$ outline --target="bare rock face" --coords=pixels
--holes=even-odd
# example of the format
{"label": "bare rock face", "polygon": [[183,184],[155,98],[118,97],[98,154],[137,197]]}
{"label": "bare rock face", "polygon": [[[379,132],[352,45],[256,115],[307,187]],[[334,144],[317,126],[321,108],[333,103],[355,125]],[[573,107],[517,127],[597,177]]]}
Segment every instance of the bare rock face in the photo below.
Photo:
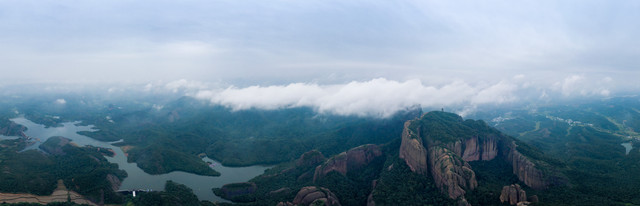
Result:
{"label": "bare rock face", "polygon": [[[464,198],[465,191],[475,189],[478,184],[474,172],[467,162],[474,161],[488,161],[494,159],[499,156],[511,164],[515,175],[528,186],[536,190],[545,189],[548,185],[545,181],[543,173],[539,170],[533,162],[516,150],[517,146],[513,140],[496,131],[487,130],[482,132],[477,132],[470,128],[489,127],[481,121],[464,123],[461,117],[443,113],[425,113],[419,120],[412,120],[405,122],[399,153],[399,157],[404,160],[413,172],[425,175],[431,175],[440,191],[453,199],[460,198],[459,205],[468,205]],[[459,130],[464,132],[450,132]],[[464,125],[472,125],[468,127]],[[450,128],[450,130],[442,128]]]}
{"label": "bare rock face", "polygon": [[405,160],[406,163],[410,168],[413,172],[420,174],[428,174],[427,159],[427,152],[422,143],[421,137],[419,135],[419,129],[416,134],[416,132],[412,131],[409,127],[412,121],[408,121],[404,123],[404,128],[403,130],[399,155],[400,158]]}
{"label": "bare rock face", "polygon": [[497,139],[492,137],[487,137],[479,143],[478,137],[473,137],[466,140],[464,144],[465,149],[462,155],[463,160],[468,161],[486,160],[487,161],[494,159],[498,153],[498,146]]}
{"label": "bare rock face", "polygon": [[512,141],[508,152],[506,152],[507,156],[507,159],[511,164],[513,168],[513,173],[517,176],[519,180],[523,182],[528,186],[534,189],[539,190],[544,189],[548,186],[544,180],[543,173],[539,170],[535,168],[535,164],[526,157],[516,150],[517,145]]}
{"label": "bare rock face", "polygon": [[[341,205],[338,200],[336,196],[328,189],[321,187],[309,186],[301,189],[297,194],[292,203],[294,205],[305,205],[303,206],[312,205],[322,205],[323,202],[327,206],[339,206]],[[287,205],[285,202],[283,205]]]}
{"label": "bare rock face", "polygon": [[481,152],[482,154],[481,149],[479,144],[478,143],[478,138],[476,137],[472,137],[474,138],[470,138],[465,141],[465,149],[463,154],[462,155],[462,159],[465,161],[473,161],[480,160]]}
{"label": "bare rock face", "polygon": [[450,198],[455,199],[465,194],[465,189],[474,190],[477,186],[477,181],[475,176],[475,172],[471,169],[470,165],[455,154],[446,148],[435,146],[429,148],[429,162],[431,166],[431,172],[437,187],[444,193],[448,195]]}
{"label": "bare rock face", "polygon": [[330,172],[335,171],[341,173],[342,175],[346,175],[348,171],[356,170],[362,168],[366,166],[377,158],[383,155],[382,151],[379,146],[371,144],[363,145],[349,150],[333,157],[328,160],[323,164],[316,167],[313,180],[314,182],[321,178],[325,176]]}
{"label": "bare rock face", "polygon": [[517,205],[520,203],[526,202],[527,200],[526,191],[522,190],[519,184],[511,184],[513,185],[503,187],[500,197],[500,200],[502,203],[507,202],[511,205]]}

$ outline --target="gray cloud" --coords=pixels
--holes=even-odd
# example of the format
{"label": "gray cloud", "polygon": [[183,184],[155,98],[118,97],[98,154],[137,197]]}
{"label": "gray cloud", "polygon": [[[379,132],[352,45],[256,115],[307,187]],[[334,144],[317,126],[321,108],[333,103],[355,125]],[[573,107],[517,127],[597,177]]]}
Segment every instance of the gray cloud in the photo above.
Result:
{"label": "gray cloud", "polygon": [[639,74],[638,54],[640,27],[635,20],[640,18],[640,3],[633,1],[490,1],[486,2],[430,1],[260,1],[209,1],[193,0],[177,2],[165,1],[46,1],[0,1],[0,58],[3,72],[16,75],[2,75],[3,82],[140,82],[160,80],[192,79],[202,81],[222,81],[244,86],[256,84],[285,84],[296,82],[342,83],[367,80],[381,77],[398,81],[417,79],[444,84],[457,79],[467,82],[498,81],[521,73],[530,77],[549,76],[565,76],[576,74],[616,76],[621,82]]}
{"label": "gray cloud", "polygon": [[131,90],[130,85],[143,85],[140,91],[183,93],[237,109],[256,107],[269,109],[296,106],[311,106],[320,111],[333,113],[384,116],[409,105],[418,104],[425,106],[458,105],[462,107],[487,104],[503,104],[526,101],[549,101],[582,97],[598,97],[639,92],[640,86],[635,80],[640,76],[640,46],[639,1],[481,1],[384,1],[380,0],[326,1],[251,0],[247,1],[214,0],[160,1],[110,1],[26,0],[22,1],[0,1],[0,86],[14,84],[42,84],[107,85],[111,94]]}

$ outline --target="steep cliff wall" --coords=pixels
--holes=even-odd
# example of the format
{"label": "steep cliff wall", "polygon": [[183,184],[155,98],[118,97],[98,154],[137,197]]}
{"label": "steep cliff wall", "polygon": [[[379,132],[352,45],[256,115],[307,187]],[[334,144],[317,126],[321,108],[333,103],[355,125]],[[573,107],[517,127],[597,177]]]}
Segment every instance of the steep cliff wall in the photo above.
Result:
{"label": "steep cliff wall", "polygon": [[498,142],[497,138],[491,137],[487,137],[483,140],[479,142],[478,137],[473,137],[466,140],[463,145],[464,149],[462,156],[463,160],[468,161],[486,160],[487,161],[494,159],[498,153]]}
{"label": "steep cliff wall", "polygon": [[477,187],[477,183],[475,173],[471,168],[470,165],[448,149],[439,146],[429,147],[429,163],[431,167],[431,173],[438,188],[443,192],[447,194],[450,198],[455,199],[464,195],[466,189],[472,190]]}
{"label": "steep cliff wall", "polygon": [[404,160],[413,172],[432,176],[437,187],[445,194],[454,199],[461,197],[463,201],[465,191],[472,190],[478,186],[474,171],[467,162],[474,161],[487,161],[495,159],[499,155],[512,165],[513,173],[528,186],[535,189],[545,189],[546,185],[541,171],[535,168],[535,164],[517,150],[513,139],[488,126],[482,121],[464,120],[455,114],[439,112],[431,112],[424,115],[420,119],[407,121],[404,126],[399,153],[399,157]]}
{"label": "steep cliff wall", "polygon": [[523,182],[528,186],[534,189],[539,190],[544,189],[548,186],[544,180],[544,175],[540,170],[536,169],[535,164],[526,157],[517,151],[517,145],[513,142],[507,147],[504,149],[507,151],[502,154],[506,154],[506,158],[511,164],[513,168],[513,173],[517,176],[519,180]]}
{"label": "steep cliff wall", "polygon": [[402,136],[401,144],[399,152],[399,157],[404,160],[413,172],[420,174],[428,174],[427,159],[427,152],[422,143],[421,136],[420,138],[416,131],[412,131],[409,127],[412,122],[412,120],[405,122],[403,131]]}

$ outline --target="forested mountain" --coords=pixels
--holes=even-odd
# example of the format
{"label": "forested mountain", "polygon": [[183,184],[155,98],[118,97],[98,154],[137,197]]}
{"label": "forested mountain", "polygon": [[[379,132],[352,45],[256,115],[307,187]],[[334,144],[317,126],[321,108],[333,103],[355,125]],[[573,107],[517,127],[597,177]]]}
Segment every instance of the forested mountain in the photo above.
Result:
{"label": "forested mountain", "polygon": [[[496,205],[528,202],[537,205],[607,205],[640,204],[638,197],[640,154],[635,146],[639,142],[640,102],[636,97],[617,98],[569,104],[518,108],[502,108],[486,112],[480,111],[470,116],[481,120],[465,119],[453,113],[434,111],[423,113],[419,107],[409,108],[389,118],[379,118],[325,114],[303,107],[272,110],[235,110],[188,97],[165,101],[160,105],[144,101],[96,100],[69,97],[66,106],[52,104],[53,99],[43,98],[3,101],[1,128],[4,136],[20,136],[27,128],[9,120],[22,115],[35,122],[53,127],[72,120],[81,120],[83,125],[95,125],[95,132],[79,132],[99,140],[110,141],[123,140],[115,144],[124,148],[129,160],[149,174],[159,174],[178,171],[214,176],[219,174],[198,157],[205,155],[226,165],[237,166],[264,164],[275,165],[263,174],[249,181],[214,188],[212,192],[237,204],[250,205],[277,205],[323,203],[329,205]],[[90,147],[76,147],[63,137],[50,138],[40,146],[41,151],[20,151],[28,144],[21,139],[2,140],[3,191],[48,194],[54,189],[56,179],[63,179],[66,185],[93,200],[116,203],[125,201],[143,206],[146,202],[181,201],[166,193],[154,193],[135,200],[113,193],[113,180],[121,180],[127,176],[107,162],[100,151]]]}

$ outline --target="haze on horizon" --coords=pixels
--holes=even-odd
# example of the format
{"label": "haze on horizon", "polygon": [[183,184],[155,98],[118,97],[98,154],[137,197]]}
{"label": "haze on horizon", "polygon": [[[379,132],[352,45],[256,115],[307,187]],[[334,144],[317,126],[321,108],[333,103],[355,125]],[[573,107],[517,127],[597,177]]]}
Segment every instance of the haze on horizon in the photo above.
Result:
{"label": "haze on horizon", "polygon": [[295,106],[310,106],[319,110],[342,114],[386,115],[416,103],[424,106],[500,104],[527,101],[547,101],[580,97],[604,98],[619,95],[636,94],[640,89],[636,79],[640,76],[640,24],[639,1],[400,1],[256,1],[215,1],[193,0],[176,2],[168,1],[67,1],[46,0],[42,1],[0,1],[0,56],[1,86],[65,84],[80,85],[119,85],[107,91],[141,90],[179,92],[237,109],[254,108],[268,109]]}

